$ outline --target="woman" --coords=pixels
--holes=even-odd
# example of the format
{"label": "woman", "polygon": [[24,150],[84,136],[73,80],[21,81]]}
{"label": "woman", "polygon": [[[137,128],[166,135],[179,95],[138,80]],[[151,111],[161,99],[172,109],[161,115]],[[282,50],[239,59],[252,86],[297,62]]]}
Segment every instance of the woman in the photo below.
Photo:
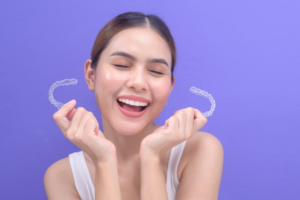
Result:
{"label": "woman", "polygon": [[168,200],[217,199],[222,174],[223,162],[223,149],[219,140],[209,133],[197,131],[206,124],[207,120],[199,110],[190,107],[177,111],[161,126],[153,123],[154,119],[160,114],[166,104],[175,82],[173,75],[176,59],[176,50],[172,36],[168,28],[161,19],[153,15],[146,15],[136,12],[130,12],[119,15],[107,23],[100,31],[93,46],[91,58],[86,61],[84,68],[86,81],[90,90],[94,91],[97,104],[101,112],[103,131],[99,130],[99,123],[93,114],[81,107],[75,109],[76,101],[72,100],[65,105],[52,116],[66,138],[83,150],[74,153],[50,166],[45,173],[44,182],[46,193],[49,199],[66,199],[147,200],[153,199]]}

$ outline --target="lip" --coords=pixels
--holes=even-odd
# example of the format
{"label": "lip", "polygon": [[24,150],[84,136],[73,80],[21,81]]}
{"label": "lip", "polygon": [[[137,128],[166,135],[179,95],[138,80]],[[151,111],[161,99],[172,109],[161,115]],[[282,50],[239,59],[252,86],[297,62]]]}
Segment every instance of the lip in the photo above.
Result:
{"label": "lip", "polygon": [[140,117],[145,114],[145,113],[148,109],[150,104],[148,104],[148,105],[143,111],[139,112],[132,112],[122,108],[117,101],[116,103],[119,109],[125,116],[133,118],[137,118]]}
{"label": "lip", "polygon": [[122,96],[118,96],[117,99],[121,98],[126,99],[137,101],[144,102],[149,104],[148,106],[150,105],[151,101],[145,98],[137,96],[131,95],[120,95]]}

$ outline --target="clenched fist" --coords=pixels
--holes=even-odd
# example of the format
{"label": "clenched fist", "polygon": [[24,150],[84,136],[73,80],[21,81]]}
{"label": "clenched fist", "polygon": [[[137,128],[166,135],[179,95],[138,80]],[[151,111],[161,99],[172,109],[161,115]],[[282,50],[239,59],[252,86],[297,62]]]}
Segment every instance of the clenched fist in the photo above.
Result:
{"label": "clenched fist", "polygon": [[115,154],[116,150],[115,145],[111,141],[107,140],[102,132],[99,128],[99,124],[93,113],[86,110],[82,107],[74,108],[77,101],[73,100],[63,105],[63,107],[55,113],[54,112],[53,118],[56,123],[59,127],[66,138],[85,152],[90,156],[94,163],[105,161],[110,156]]}

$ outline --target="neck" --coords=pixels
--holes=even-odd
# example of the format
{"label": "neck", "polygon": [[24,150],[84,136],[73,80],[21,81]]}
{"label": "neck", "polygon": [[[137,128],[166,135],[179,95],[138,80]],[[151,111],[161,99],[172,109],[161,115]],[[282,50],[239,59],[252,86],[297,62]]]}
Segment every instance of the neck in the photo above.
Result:
{"label": "neck", "polygon": [[159,125],[152,123],[148,124],[141,132],[135,134],[129,135],[122,134],[122,133],[117,131],[112,127],[110,123],[107,122],[105,118],[102,117],[103,131],[104,134],[106,139],[110,140],[115,146],[116,147],[118,163],[121,164],[125,164],[131,162],[135,160],[139,160],[140,149],[140,145],[143,139],[150,134],[154,132],[155,129],[159,127]]}

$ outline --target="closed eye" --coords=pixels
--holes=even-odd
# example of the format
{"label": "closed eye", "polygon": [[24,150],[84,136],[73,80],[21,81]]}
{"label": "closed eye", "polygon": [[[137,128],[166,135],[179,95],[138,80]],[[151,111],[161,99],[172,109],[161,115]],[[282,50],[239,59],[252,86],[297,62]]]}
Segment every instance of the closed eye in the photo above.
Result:
{"label": "closed eye", "polygon": [[151,71],[151,70],[149,71],[157,74],[162,75],[163,73],[156,71]]}
{"label": "closed eye", "polygon": [[114,65],[114,66],[122,68],[128,68],[128,66],[120,65]]}
{"label": "closed eye", "polygon": [[[121,65],[114,65],[114,66],[122,68],[129,68],[129,66]],[[163,75],[163,73],[156,71],[151,70],[149,71],[159,75]]]}

